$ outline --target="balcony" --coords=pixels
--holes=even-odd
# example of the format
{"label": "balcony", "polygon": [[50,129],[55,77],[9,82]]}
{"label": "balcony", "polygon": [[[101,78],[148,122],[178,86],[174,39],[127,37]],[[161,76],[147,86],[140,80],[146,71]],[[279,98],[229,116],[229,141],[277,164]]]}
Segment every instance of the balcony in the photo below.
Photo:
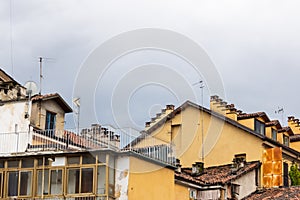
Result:
{"label": "balcony", "polygon": [[141,134],[131,129],[116,129],[109,127],[97,126],[99,127],[94,127],[80,130],[80,134],[76,134],[74,130],[36,130],[32,128],[26,132],[4,133],[0,133],[0,155],[10,155],[13,153],[53,151],[78,151],[101,150],[107,149],[119,152],[129,152],[169,165],[175,165],[175,149],[172,144],[163,141],[145,134]]}

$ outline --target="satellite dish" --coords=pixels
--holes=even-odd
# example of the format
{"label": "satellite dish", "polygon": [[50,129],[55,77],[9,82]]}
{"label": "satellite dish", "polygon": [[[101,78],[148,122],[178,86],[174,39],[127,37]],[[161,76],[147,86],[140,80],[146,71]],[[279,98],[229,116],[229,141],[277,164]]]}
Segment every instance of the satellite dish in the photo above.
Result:
{"label": "satellite dish", "polygon": [[37,84],[33,81],[27,81],[24,86],[26,89],[26,95],[30,97],[38,93],[38,89]]}

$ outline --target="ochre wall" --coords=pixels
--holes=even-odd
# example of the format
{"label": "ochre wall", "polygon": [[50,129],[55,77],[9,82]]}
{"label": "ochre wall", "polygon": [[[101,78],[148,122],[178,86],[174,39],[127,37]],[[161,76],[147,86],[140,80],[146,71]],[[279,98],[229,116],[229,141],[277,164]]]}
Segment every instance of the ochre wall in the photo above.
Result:
{"label": "ochre wall", "polygon": [[175,184],[175,200],[190,200],[189,195],[189,188],[185,186],[183,186],[179,184]]}
{"label": "ochre wall", "polygon": [[[211,166],[231,163],[235,154],[246,153],[248,161],[261,160],[262,148],[262,141],[258,138],[234,126],[204,112],[203,117],[204,126],[203,129],[205,145],[204,146],[204,153],[205,157],[204,159],[205,167]],[[202,119],[201,110],[191,107],[187,107],[173,118],[165,123],[162,127],[153,132],[152,136],[162,139],[168,142],[173,138],[173,141],[176,147],[176,155],[180,160],[183,167],[190,167],[194,162],[202,160]],[[172,132],[170,134],[170,124],[175,124],[180,125],[173,128]],[[246,120],[250,123],[254,122],[254,120]],[[223,156],[219,156],[221,152]]]}
{"label": "ochre wall", "polygon": [[[42,129],[45,129],[46,113],[46,111],[50,111],[51,112],[56,113],[56,130],[64,130],[64,121],[65,121],[64,117],[65,113],[63,109],[53,100],[49,100],[45,101],[42,101],[41,106],[42,104],[41,111],[40,113],[39,110],[39,103],[37,102],[33,103],[32,106],[32,110],[30,119],[31,123],[32,124]],[[39,118],[40,116],[40,120]]]}
{"label": "ochre wall", "polygon": [[134,157],[130,157],[129,181],[128,190],[128,199],[159,200],[174,200],[174,170],[170,169],[141,160],[143,159],[138,159]]}
{"label": "ochre wall", "polygon": [[253,130],[254,130],[254,118],[252,118],[248,119],[238,120],[238,124],[239,123]]}

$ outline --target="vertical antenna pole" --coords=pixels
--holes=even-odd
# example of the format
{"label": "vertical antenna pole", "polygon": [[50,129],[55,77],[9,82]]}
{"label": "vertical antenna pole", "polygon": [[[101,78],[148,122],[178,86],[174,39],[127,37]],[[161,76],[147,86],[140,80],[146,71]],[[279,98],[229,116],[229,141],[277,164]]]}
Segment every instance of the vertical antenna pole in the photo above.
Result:
{"label": "vertical antenna pole", "polygon": [[200,107],[201,117],[200,115],[201,119],[201,147],[202,145],[201,150],[201,155],[202,159],[201,157],[203,163],[204,163],[204,159],[205,155],[204,150],[204,115],[203,117],[204,113],[204,104],[203,100],[204,96],[203,94],[204,84],[202,80],[200,80],[200,81],[193,84],[193,86],[196,85],[200,84],[201,94],[201,103]]}
{"label": "vertical antenna pole", "polygon": [[43,79],[42,72],[42,57],[39,57],[40,67],[40,86],[39,95],[41,95],[42,91],[42,77]]}
{"label": "vertical antenna pole", "polygon": [[203,108],[204,108],[203,105],[204,107],[203,103],[204,105],[203,98],[203,92],[204,86],[202,81],[200,82],[201,86],[200,84],[201,94],[201,124],[202,124],[201,128],[202,144],[202,161],[204,164],[204,155],[205,157],[204,152],[204,118],[203,113],[204,115]]}

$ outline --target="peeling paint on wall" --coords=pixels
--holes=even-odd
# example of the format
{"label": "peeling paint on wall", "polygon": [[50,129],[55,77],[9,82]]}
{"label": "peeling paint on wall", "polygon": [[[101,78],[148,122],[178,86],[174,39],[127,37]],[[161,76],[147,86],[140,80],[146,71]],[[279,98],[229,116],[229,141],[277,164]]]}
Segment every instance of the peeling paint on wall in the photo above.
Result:
{"label": "peeling paint on wall", "polygon": [[18,152],[24,152],[27,146],[29,138],[28,139],[29,126],[30,122],[28,117],[24,116],[29,113],[29,107],[27,101],[16,101],[14,102],[10,102],[6,103],[0,107],[0,149],[1,153]]}
{"label": "peeling paint on wall", "polygon": [[116,200],[128,200],[128,189],[129,171],[129,157],[118,157],[116,161],[116,178],[115,183],[116,181],[115,188],[115,194]]}

